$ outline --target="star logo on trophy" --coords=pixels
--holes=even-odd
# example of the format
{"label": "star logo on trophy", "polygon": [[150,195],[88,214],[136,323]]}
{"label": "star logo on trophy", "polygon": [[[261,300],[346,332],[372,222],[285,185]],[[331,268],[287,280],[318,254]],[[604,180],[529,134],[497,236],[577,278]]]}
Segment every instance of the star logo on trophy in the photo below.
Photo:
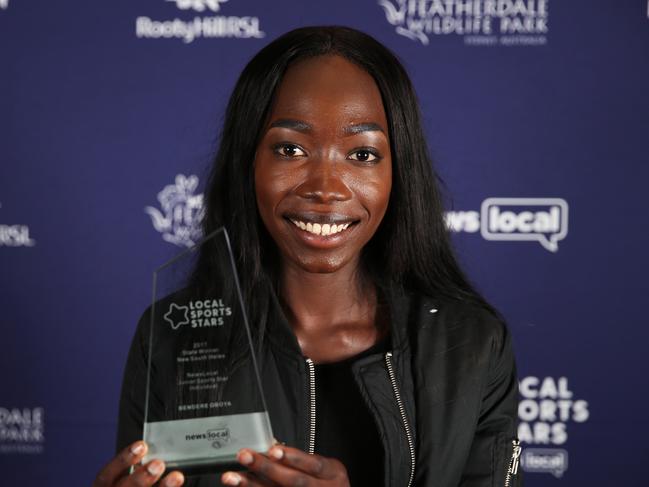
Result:
{"label": "star logo on trophy", "polygon": [[180,326],[184,325],[189,324],[188,313],[188,306],[179,306],[175,303],[171,303],[170,307],[167,313],[164,315],[164,319],[171,325],[172,329],[177,330]]}

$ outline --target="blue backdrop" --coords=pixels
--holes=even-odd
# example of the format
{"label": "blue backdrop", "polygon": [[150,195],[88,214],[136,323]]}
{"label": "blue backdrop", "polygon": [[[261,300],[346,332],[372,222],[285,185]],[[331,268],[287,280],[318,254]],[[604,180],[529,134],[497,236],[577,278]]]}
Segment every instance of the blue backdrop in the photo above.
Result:
{"label": "blue backdrop", "polygon": [[480,289],[506,316],[514,337],[521,382],[520,435],[527,447],[523,456],[528,486],[646,485],[648,388],[647,250],[649,243],[647,204],[649,121],[649,6],[645,0],[518,0],[373,1],[150,0],[101,2],[26,0],[0,0],[0,482],[4,485],[89,485],[98,468],[112,456],[121,373],[136,320],[149,302],[152,269],[191,242],[206,173],[231,87],[246,61],[267,42],[293,27],[315,24],[344,24],[366,31],[393,49],[408,68],[420,97],[430,148],[449,193],[448,218],[463,264]]}

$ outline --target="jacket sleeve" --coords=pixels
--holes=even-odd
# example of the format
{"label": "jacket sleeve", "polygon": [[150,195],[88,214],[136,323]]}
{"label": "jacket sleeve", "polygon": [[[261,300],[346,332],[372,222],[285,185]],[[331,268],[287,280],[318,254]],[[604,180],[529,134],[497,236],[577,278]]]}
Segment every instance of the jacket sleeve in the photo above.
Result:
{"label": "jacket sleeve", "polygon": [[[483,389],[482,400],[475,434],[466,464],[460,482],[460,487],[522,487],[522,468],[516,468],[521,449],[517,446],[517,436],[518,382],[510,335],[504,323],[498,323],[498,331],[492,341],[492,356],[487,377]],[[515,474],[510,470],[517,470]]]}
{"label": "jacket sleeve", "polygon": [[129,350],[124,372],[119,405],[116,451],[120,451],[132,442],[142,439],[142,435],[146,389],[147,353],[146,345],[148,341],[148,335],[150,316],[148,309],[140,319]]}

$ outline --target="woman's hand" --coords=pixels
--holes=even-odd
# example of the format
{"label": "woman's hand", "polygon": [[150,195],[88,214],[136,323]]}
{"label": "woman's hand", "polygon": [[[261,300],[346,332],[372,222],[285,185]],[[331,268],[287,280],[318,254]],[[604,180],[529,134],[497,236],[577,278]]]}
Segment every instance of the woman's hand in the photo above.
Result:
{"label": "woman's hand", "polygon": [[[165,470],[164,462],[156,459],[152,460],[145,465],[138,465],[134,470],[133,474],[128,475],[128,469],[132,466],[140,462],[147,451],[147,445],[142,441],[138,441],[117,454],[98,474],[91,487],[147,487],[153,485],[161,477]],[[179,487],[183,485],[184,481],[184,477],[180,472],[174,471],[165,476],[161,482],[159,487]]]}
{"label": "woman's hand", "polygon": [[236,459],[251,472],[246,473],[240,472],[227,472],[222,475],[221,480],[226,485],[245,487],[268,487],[272,486],[295,487],[311,487],[315,486],[328,487],[349,487],[349,480],[344,465],[338,460],[317,455],[311,455],[297,449],[279,445],[274,445],[266,456],[248,449],[240,450]]}

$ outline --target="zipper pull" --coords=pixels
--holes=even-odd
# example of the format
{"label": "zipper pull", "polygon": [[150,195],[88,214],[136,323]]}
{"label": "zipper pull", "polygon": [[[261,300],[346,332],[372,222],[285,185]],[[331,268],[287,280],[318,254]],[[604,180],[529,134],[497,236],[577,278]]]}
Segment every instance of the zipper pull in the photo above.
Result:
{"label": "zipper pull", "polygon": [[512,461],[510,466],[509,473],[512,475],[516,475],[518,471],[520,461],[520,457],[522,452],[522,448],[520,445],[520,440],[517,439],[512,441],[513,447],[512,457]]}

